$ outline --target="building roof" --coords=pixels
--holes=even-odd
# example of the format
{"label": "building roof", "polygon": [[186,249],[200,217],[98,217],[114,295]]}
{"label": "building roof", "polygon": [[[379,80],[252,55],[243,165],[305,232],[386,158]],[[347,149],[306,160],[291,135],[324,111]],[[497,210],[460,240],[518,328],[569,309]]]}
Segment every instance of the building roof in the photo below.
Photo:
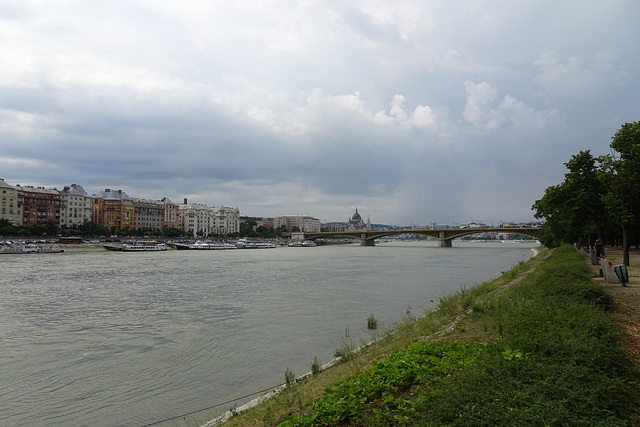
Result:
{"label": "building roof", "polygon": [[127,195],[127,193],[126,193],[121,190],[113,191],[109,189],[105,189],[105,190],[94,196],[100,198],[104,200],[133,200],[132,198]]}

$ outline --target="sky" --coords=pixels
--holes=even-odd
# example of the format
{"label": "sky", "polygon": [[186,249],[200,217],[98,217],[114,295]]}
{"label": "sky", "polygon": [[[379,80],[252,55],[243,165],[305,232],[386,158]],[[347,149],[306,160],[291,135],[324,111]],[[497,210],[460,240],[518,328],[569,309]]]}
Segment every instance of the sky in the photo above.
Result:
{"label": "sky", "polygon": [[91,195],[107,188],[120,189],[134,197],[237,207],[246,216],[310,215],[324,222],[347,221],[356,210],[372,223],[396,225],[525,222],[535,218],[531,207],[548,186],[562,183],[569,158],[586,149],[597,155],[608,154],[611,138],[623,123],[640,121],[640,3],[636,0],[507,1],[503,0],[342,0],[182,0],[0,0],[0,176],[6,183],[59,188],[78,183]]}

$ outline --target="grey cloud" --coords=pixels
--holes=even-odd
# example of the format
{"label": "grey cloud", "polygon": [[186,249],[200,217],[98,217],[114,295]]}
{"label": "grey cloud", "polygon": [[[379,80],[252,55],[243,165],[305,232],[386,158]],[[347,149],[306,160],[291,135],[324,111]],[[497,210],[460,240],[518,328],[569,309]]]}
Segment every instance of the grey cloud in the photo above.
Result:
{"label": "grey cloud", "polygon": [[286,7],[256,3],[164,3],[143,0],[96,5],[74,1],[61,8],[48,3],[24,2],[0,5],[0,47],[5,55],[0,70],[0,177],[9,182],[61,187],[75,182],[94,192],[106,188],[121,188],[133,195],[236,206],[253,215],[305,213],[327,220],[345,220],[356,204],[381,223],[523,220],[531,218],[530,206],[548,186],[563,178],[565,160],[583,148],[598,154],[608,152],[609,138],[624,121],[636,121],[640,112],[639,51],[632,34],[637,34],[638,9],[624,1],[519,4],[503,1],[473,4],[409,1],[360,4],[304,3]]}

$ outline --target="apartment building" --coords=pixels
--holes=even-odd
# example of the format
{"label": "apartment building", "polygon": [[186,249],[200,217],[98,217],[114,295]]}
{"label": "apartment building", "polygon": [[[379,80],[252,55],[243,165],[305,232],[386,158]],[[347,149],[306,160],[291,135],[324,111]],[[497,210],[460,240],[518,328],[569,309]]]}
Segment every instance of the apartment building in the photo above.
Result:
{"label": "apartment building", "polygon": [[161,228],[165,227],[171,229],[178,228],[177,220],[177,216],[178,206],[169,199],[165,197],[158,202],[163,205],[163,217],[161,223]]}
{"label": "apartment building", "polygon": [[106,190],[92,196],[92,220],[97,223],[109,228],[122,229],[122,228],[137,229],[137,223],[135,213],[135,205],[134,200],[121,190],[113,191],[110,189],[104,189]]}
{"label": "apartment building", "polygon": [[187,203],[186,198],[183,204],[178,205],[178,225],[191,235],[195,237],[202,236],[208,236],[210,233],[210,210],[207,205],[195,203]]}
{"label": "apartment building", "polygon": [[136,228],[139,230],[159,230],[162,226],[164,218],[164,205],[157,201],[146,199],[134,198],[134,206],[136,222]]}
{"label": "apartment building", "polygon": [[290,215],[286,216],[275,217],[273,225],[276,229],[283,225],[286,226],[287,230],[292,231],[296,229],[300,231],[318,232],[321,231],[321,227],[320,220],[309,216],[301,215]]}
{"label": "apartment building", "polygon": [[22,225],[22,207],[23,197],[21,189],[10,185],[5,182],[4,179],[0,179],[0,219],[8,220],[12,225],[17,226]]}
{"label": "apartment building", "polygon": [[22,193],[22,226],[28,226],[34,224],[46,224],[51,221],[56,227],[60,227],[61,203],[61,196],[59,191],[55,189],[46,189],[42,187],[24,186],[19,185],[15,187]]}
{"label": "apartment building", "polygon": [[71,184],[71,186],[65,186],[61,192],[61,203],[60,226],[63,228],[73,228],[81,225],[84,223],[92,220],[92,199],[81,185]]}
{"label": "apartment building", "polygon": [[238,232],[239,230],[239,209],[229,207],[221,206],[217,208],[212,208],[212,222],[211,227],[213,234],[226,235]]}
{"label": "apartment building", "polygon": [[239,231],[239,210],[235,208],[221,206],[219,207],[210,207],[204,204],[190,203],[185,199],[183,204],[178,206],[178,217],[177,221],[178,225],[194,237],[203,236],[225,235],[234,233]]}

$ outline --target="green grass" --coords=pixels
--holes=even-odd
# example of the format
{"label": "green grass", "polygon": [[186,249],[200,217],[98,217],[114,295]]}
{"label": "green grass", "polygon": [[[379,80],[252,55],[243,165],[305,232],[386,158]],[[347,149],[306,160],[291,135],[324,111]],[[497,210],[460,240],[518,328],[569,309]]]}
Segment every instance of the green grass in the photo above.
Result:
{"label": "green grass", "polygon": [[[468,311],[468,318],[459,326],[484,331],[491,339],[479,342],[439,341],[414,342],[403,349],[390,352],[389,356],[350,378],[326,389],[322,397],[285,420],[281,425],[307,426],[334,425],[421,425],[430,426],[557,425],[628,426],[638,403],[635,383],[637,372],[619,343],[620,334],[611,311],[613,300],[600,286],[590,281],[588,268],[580,256],[569,245],[558,249],[523,280],[499,292],[493,292],[531,267],[522,265],[503,275],[502,280],[493,281],[471,289],[461,289],[457,294],[441,300],[440,315],[446,317]],[[419,321],[398,326],[392,335],[398,340],[427,327]]]}

